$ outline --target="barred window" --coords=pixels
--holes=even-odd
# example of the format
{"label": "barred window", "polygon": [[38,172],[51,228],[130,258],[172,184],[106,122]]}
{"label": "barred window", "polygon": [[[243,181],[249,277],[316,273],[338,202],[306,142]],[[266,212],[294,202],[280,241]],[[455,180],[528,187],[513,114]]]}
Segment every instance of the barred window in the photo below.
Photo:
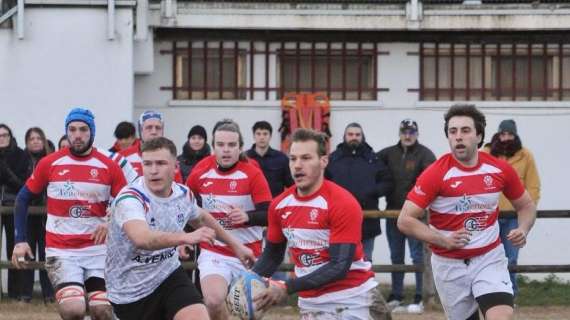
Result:
{"label": "barred window", "polygon": [[338,44],[339,48],[331,48],[329,43],[328,50],[283,50],[279,56],[280,88],[280,98],[284,93],[317,92],[325,92],[331,100],[376,100],[377,96],[376,79],[376,56],[372,49],[363,49],[360,44],[358,49],[347,50],[345,45]]}
{"label": "barred window", "polygon": [[493,100],[497,101],[508,100],[512,101],[553,100],[570,100],[570,46],[561,44],[456,44],[434,43],[428,44],[422,43],[420,47],[420,73],[421,77],[420,94],[420,100]]}
{"label": "barred window", "polygon": [[[233,99],[237,100],[246,98],[246,92],[245,88],[246,78],[246,52],[235,47],[231,48],[224,48],[222,44],[218,43],[213,43],[219,47],[215,48],[209,47],[206,42],[207,49],[205,51],[203,46],[197,48],[195,43],[190,49],[187,44],[186,47],[176,46],[176,53],[174,69],[174,78],[175,82],[174,99],[215,99],[219,100],[228,99]],[[191,55],[191,63],[188,62]]]}

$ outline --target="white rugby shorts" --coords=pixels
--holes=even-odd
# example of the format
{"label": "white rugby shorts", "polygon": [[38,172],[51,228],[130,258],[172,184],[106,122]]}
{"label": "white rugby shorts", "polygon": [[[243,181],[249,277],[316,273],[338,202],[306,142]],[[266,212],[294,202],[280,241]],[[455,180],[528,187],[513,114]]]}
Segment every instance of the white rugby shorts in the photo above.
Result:
{"label": "white rugby shorts", "polygon": [[500,292],[513,294],[512,287],[508,270],[508,261],[505,254],[502,244],[484,254],[467,260],[449,258],[440,256],[433,254],[431,258],[432,268],[436,287],[448,320],[463,320],[474,313],[478,308],[477,297],[487,294]]}

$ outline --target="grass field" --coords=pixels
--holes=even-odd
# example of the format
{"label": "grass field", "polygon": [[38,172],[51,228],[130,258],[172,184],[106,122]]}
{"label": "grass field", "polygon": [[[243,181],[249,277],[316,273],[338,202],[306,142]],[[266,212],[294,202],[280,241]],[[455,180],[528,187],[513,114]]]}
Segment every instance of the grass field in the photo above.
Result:
{"label": "grass field", "polygon": [[[554,276],[548,276],[545,281],[531,281],[524,277],[519,278],[520,295],[516,299],[517,307],[515,311],[517,320],[570,320],[570,283],[561,281]],[[17,303],[4,300],[0,304],[0,320],[51,320],[59,319],[54,304],[46,305],[35,301],[30,304]],[[266,316],[263,320],[289,320],[298,319],[298,312],[295,306],[275,307]],[[427,310],[422,315],[393,314],[393,320],[445,320],[442,310]],[[413,296],[413,288],[406,288],[407,296]],[[382,291],[387,292],[389,288],[385,287]],[[290,299],[291,304],[294,304],[294,299]]]}

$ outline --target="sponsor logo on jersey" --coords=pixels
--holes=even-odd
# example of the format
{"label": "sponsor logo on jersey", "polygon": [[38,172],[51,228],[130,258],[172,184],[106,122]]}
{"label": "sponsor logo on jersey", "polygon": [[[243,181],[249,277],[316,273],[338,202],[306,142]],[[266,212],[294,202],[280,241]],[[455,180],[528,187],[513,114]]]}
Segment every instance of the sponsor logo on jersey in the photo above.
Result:
{"label": "sponsor logo on jersey", "polygon": [[202,187],[206,188],[207,187],[208,187],[214,183],[211,181],[206,181],[208,182],[204,182],[202,185]]}
{"label": "sponsor logo on jersey", "polygon": [[183,226],[185,221],[184,216],[184,214],[182,213],[178,213],[177,216],[177,221],[180,226]]}
{"label": "sponsor logo on jersey", "polygon": [[482,216],[480,217],[474,217],[467,219],[466,218],[464,223],[463,221],[463,225],[467,231],[481,231],[485,230],[485,226],[487,225],[487,216]]}
{"label": "sponsor logo on jersey", "polygon": [[149,226],[154,227],[156,227],[156,219],[153,217],[150,218]]}
{"label": "sponsor logo on jersey", "polygon": [[62,187],[57,190],[56,194],[61,198],[70,200],[85,199],[92,199],[97,198],[98,194],[97,192],[88,192],[84,191],[76,190],[74,183],[70,181],[66,181]]}
{"label": "sponsor logo on jersey", "polygon": [[64,169],[58,172],[59,177],[60,176],[62,176],[70,172],[70,170],[68,169]]}
{"label": "sponsor logo on jersey", "polygon": [[284,213],[281,216],[282,219],[285,220],[292,214],[292,211],[288,211]]}
{"label": "sponsor logo on jersey", "polygon": [[471,211],[487,211],[494,210],[495,206],[495,205],[488,203],[474,203],[470,196],[464,195],[463,197],[459,199],[459,200],[455,206],[455,211],[462,213],[468,212]]}
{"label": "sponsor logo on jersey", "polygon": [[321,264],[319,261],[319,254],[317,253],[303,253],[299,255],[298,259],[301,264],[305,267],[308,267],[316,265]]}
{"label": "sponsor logo on jersey", "polygon": [[426,196],[425,192],[422,191],[421,186],[417,185],[414,188],[414,192],[419,195],[422,196]]}
{"label": "sponsor logo on jersey", "polygon": [[309,219],[310,219],[309,223],[312,224],[318,224],[318,222],[317,220],[319,215],[319,211],[316,209],[312,209],[309,214]]}
{"label": "sponsor logo on jersey", "polygon": [[230,192],[236,192],[237,184],[238,184],[236,180],[232,180],[229,184]]}
{"label": "sponsor logo on jersey", "polygon": [[90,174],[93,179],[96,179],[99,175],[99,171],[96,169],[94,168],[90,170]]}
{"label": "sponsor logo on jersey", "polygon": [[176,251],[176,248],[171,248],[160,253],[153,255],[138,255],[131,259],[131,260],[141,264],[151,264],[161,262],[171,258],[175,255]]}
{"label": "sponsor logo on jersey", "polygon": [[453,188],[456,188],[463,183],[461,182],[463,181],[455,181],[454,183],[450,185],[452,189]]}
{"label": "sponsor logo on jersey", "polygon": [[74,205],[69,208],[68,212],[70,217],[75,218],[82,218],[91,217],[90,212],[91,206],[87,205]]}

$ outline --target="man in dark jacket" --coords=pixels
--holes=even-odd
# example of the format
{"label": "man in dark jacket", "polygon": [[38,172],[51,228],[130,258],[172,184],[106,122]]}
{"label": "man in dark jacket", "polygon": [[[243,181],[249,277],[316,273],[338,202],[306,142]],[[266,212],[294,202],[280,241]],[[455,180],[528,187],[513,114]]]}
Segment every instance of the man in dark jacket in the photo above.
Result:
{"label": "man in dark jacket", "polygon": [[[13,206],[17,194],[19,190],[23,185],[25,181],[29,164],[29,159],[25,152],[18,146],[10,128],[4,124],[0,124],[0,201],[3,206]],[[8,271],[8,297],[17,300],[22,299],[22,282],[20,278],[22,271],[12,269]],[[8,259],[11,258],[14,246],[14,225],[13,214],[2,216],[2,225],[0,228],[4,227],[6,238],[6,250]],[[28,296],[26,302],[30,302]]]}
{"label": "man in dark jacket", "polygon": [[[363,210],[378,210],[378,202],[380,197],[388,195],[393,190],[393,181],[389,170],[385,164],[376,156],[373,150],[366,142],[362,127],[357,123],[350,123],[345,129],[342,143],[338,145],[336,150],[329,157],[329,162],[326,172],[326,177],[350,191],[360,204]],[[362,242],[366,258],[371,261],[375,237],[381,234],[380,222],[379,218],[366,218],[363,220],[362,233]]]}
{"label": "man in dark jacket", "polygon": [[262,170],[271,190],[272,196],[275,197],[283,192],[285,188],[291,186],[293,183],[289,168],[289,158],[282,152],[271,148],[269,144],[272,136],[272,127],[270,123],[266,121],[257,121],[252,128],[255,144],[246,152],[246,156],[257,161]]}
{"label": "man in dark jacket", "polygon": [[[395,183],[394,191],[387,198],[387,210],[401,210],[407,194],[414,185],[417,178],[428,166],[436,160],[432,151],[418,142],[418,126],[416,122],[410,119],[405,119],[400,123],[399,132],[399,142],[395,145],[382,150],[377,154],[389,167]],[[414,264],[423,264],[423,247],[422,242],[401,233],[396,224],[398,219],[386,219],[386,233],[391,255],[392,264],[404,264],[405,250],[405,242],[407,237],[412,260]],[[422,273],[416,273],[416,290],[414,300],[407,308],[399,307],[403,299],[403,285],[404,273],[395,271],[392,275],[392,291],[388,299],[388,306],[396,311],[406,311],[410,313],[423,313],[422,292]]]}

